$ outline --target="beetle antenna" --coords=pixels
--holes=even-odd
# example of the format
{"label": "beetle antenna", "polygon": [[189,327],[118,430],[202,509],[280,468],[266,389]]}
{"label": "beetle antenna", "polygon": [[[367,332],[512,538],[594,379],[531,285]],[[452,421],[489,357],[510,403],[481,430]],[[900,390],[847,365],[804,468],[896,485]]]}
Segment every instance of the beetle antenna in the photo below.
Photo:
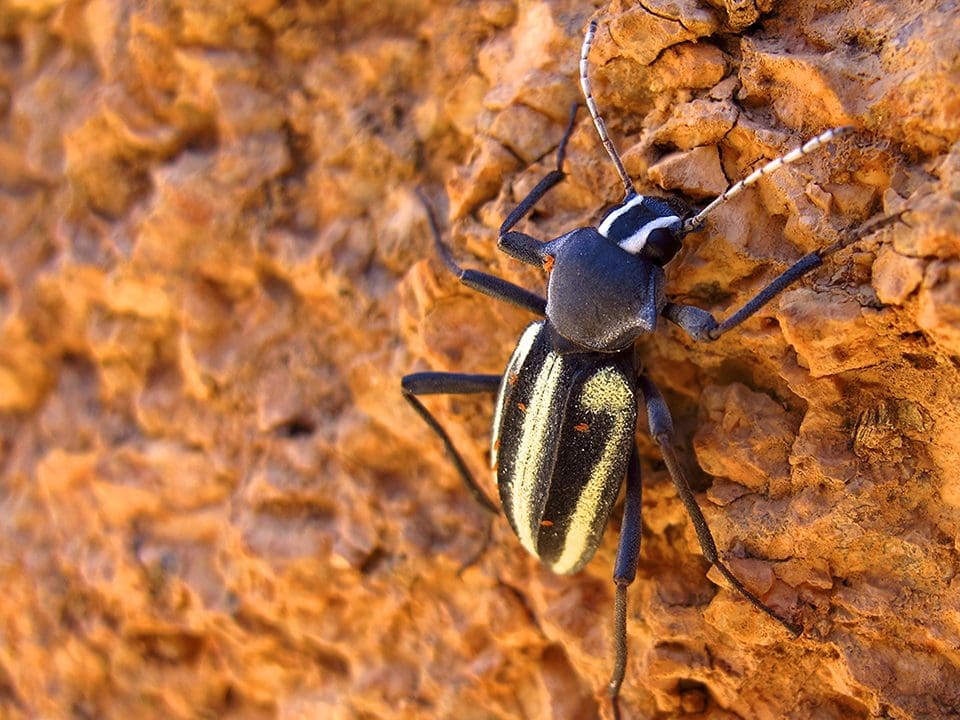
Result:
{"label": "beetle antenna", "polygon": [[851,126],[841,126],[827,131],[811,139],[799,147],[769,162],[746,177],[731,186],[694,216],[684,221],[681,232],[685,234],[698,229],[702,224],[706,215],[725,202],[757,182],[760,178],[781,167],[795,162],[826,145],[837,138],[850,133],[855,129]]}
{"label": "beetle antenna", "polygon": [[637,194],[632,182],[626,171],[618,153],[607,133],[604,122],[600,115],[595,101],[593,97],[588,74],[589,65],[588,56],[598,24],[596,20],[592,20],[585,35],[581,51],[579,67],[580,71],[580,83],[587,106],[603,145],[613,162],[623,184],[626,198]]}

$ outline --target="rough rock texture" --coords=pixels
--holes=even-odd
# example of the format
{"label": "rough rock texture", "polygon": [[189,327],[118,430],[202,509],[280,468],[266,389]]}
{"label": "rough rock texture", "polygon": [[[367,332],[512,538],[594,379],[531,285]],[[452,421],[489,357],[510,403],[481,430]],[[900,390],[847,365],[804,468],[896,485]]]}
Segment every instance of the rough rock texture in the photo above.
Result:
{"label": "rough rock texture", "polygon": [[[654,446],[639,428],[645,483],[643,560],[630,597],[630,659],[623,699],[626,718],[960,718],[960,14],[954,1],[724,0],[400,2],[396,1],[0,0],[0,716],[7,718],[592,718],[608,713],[602,692],[611,667],[612,566],[619,512],[591,566],[574,577],[554,577],[523,551],[501,517],[478,563],[457,574],[483,544],[485,521],[426,428],[400,399],[399,376],[424,369],[500,372],[526,316],[459,287],[436,260],[415,188],[424,187],[461,262],[539,290],[541,274],[495,252],[496,229],[511,207],[548,170],[572,100],[582,31],[592,15],[602,20],[591,61],[597,101],[639,187],[700,203],[726,183],[829,126],[853,123],[860,132],[775,175],[719,210],[668,268],[672,295],[725,316],[789,263],[883,213],[904,211],[901,220],[843,251],[737,331],[706,347],[665,326],[639,352],[674,409],[681,449],[722,552],[750,588],[806,629],[796,641],[737,596],[708,567]],[[568,148],[568,175],[523,227],[544,239],[595,219],[621,188],[583,112]],[[490,399],[434,398],[429,401],[484,483]]]}

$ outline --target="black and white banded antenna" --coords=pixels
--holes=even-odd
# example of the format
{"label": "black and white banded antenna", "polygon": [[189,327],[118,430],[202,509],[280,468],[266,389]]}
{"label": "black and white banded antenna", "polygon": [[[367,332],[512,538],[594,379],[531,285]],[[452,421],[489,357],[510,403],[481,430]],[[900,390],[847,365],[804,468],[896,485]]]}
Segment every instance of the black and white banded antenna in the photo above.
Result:
{"label": "black and white banded antenna", "polygon": [[695,215],[684,221],[680,232],[685,234],[698,229],[702,224],[705,217],[717,207],[757,182],[760,178],[781,167],[795,162],[826,145],[835,139],[854,131],[853,126],[841,126],[827,131],[811,139],[799,147],[767,163],[743,179],[735,183]]}
{"label": "black and white banded antenna", "polygon": [[590,24],[581,49],[579,68],[580,72],[580,83],[587,106],[603,145],[613,162],[623,184],[626,199],[637,194],[633,184],[626,171],[619,155],[608,135],[592,94],[588,73],[589,65],[588,58],[593,39],[598,26],[597,20],[593,20]]}

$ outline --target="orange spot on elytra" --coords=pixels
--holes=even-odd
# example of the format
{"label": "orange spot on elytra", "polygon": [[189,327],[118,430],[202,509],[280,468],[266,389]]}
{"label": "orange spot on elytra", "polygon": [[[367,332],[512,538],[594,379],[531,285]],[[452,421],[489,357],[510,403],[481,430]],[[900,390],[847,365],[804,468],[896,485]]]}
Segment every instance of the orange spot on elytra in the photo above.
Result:
{"label": "orange spot on elytra", "polygon": [[554,256],[550,255],[545,255],[543,259],[542,264],[544,269],[547,273],[551,272],[554,266],[555,260]]}
{"label": "orange spot on elytra", "polygon": [[581,433],[585,433],[589,431],[590,427],[588,423],[580,423],[574,426],[574,430]]}

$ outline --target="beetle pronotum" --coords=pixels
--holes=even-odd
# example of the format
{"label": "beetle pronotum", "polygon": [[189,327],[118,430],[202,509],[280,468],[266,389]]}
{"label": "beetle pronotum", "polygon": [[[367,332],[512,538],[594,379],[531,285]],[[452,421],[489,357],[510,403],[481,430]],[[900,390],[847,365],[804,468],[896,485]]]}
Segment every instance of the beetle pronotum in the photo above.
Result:
{"label": "beetle pronotum", "polygon": [[588,55],[597,25],[594,20],[586,32],[580,58],[580,85],[596,130],[624,185],[625,199],[608,210],[597,227],[579,227],[545,243],[512,228],[562,179],[566,144],[575,124],[576,106],[557,152],[557,164],[510,213],[499,230],[498,248],[521,261],[542,267],[548,275],[546,299],[492,275],[461,268],[443,241],[430,206],[424,199],[436,251],[448,269],[466,286],[541,316],[523,332],[501,376],[426,371],[402,378],[403,396],[441,439],[465,485],[483,507],[495,514],[498,510],[473,477],[445,431],[417,397],[426,394],[496,393],[490,457],[503,511],[522,545],[558,574],[578,572],[594,555],[625,477],[626,483],[624,515],[615,566],[615,664],[609,687],[614,716],[619,718],[619,696],[627,661],[627,588],[636,575],[641,537],[641,499],[640,466],[634,437],[638,400],[644,404],[651,433],[695,529],[705,557],[745,599],[797,636],[802,629],[779,615],[748,590],[720,559],[711,533],[673,449],[673,420],[660,392],[636,361],[632,347],[637,339],[654,331],[661,315],[698,341],[711,341],[745,321],[790,285],[821,264],[824,258],[860,238],[868,228],[801,258],[727,319],[718,323],[708,311],[666,299],[664,266],[679,251],[683,236],[699,228],[711,211],[774,170],[798,160],[852,129],[845,127],[828,130],[798,148],[771,161],[733,185],[701,211],[687,218],[675,201],[637,193],[607,132],[592,95],[588,75]]}

